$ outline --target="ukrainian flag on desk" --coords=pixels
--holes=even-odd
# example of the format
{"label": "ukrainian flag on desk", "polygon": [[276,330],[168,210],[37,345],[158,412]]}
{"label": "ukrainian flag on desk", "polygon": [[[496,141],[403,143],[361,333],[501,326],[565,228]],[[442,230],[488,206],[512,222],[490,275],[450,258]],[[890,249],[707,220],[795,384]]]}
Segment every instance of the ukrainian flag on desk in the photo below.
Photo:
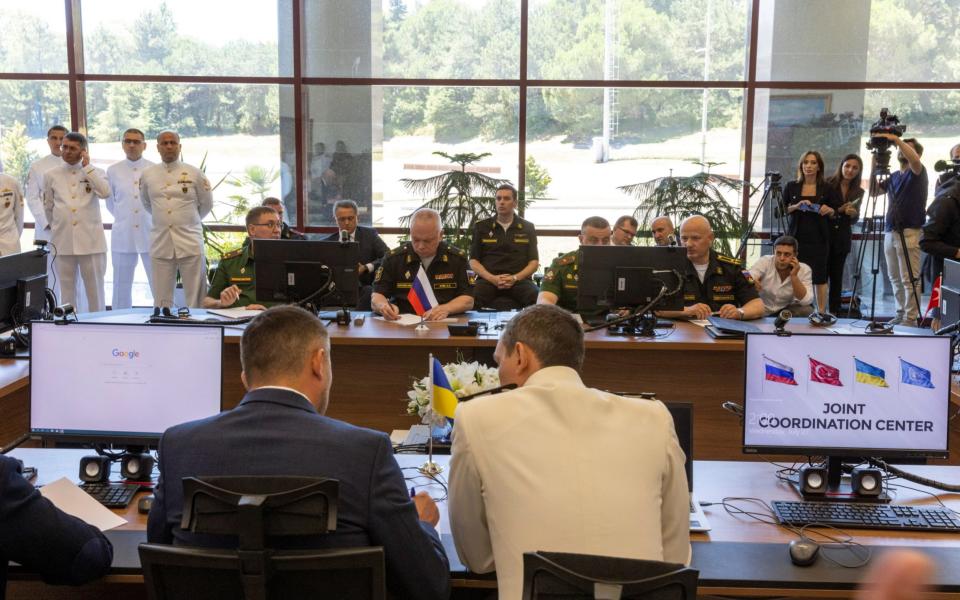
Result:
{"label": "ukrainian flag on desk", "polygon": [[441,364],[438,359],[432,357],[432,404],[434,411],[441,415],[450,419],[453,419],[458,400],[452,389]]}
{"label": "ukrainian flag on desk", "polygon": [[855,363],[855,368],[856,372],[855,379],[858,382],[873,385],[880,387],[890,387],[885,380],[885,371],[882,369],[869,364],[854,357]]}

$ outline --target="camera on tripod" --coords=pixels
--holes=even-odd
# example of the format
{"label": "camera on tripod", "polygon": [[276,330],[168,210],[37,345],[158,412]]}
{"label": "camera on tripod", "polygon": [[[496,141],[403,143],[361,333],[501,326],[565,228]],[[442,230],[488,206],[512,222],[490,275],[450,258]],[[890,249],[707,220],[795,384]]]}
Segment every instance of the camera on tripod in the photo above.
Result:
{"label": "camera on tripod", "polygon": [[878,134],[891,134],[897,137],[902,137],[906,130],[906,126],[902,124],[896,115],[890,115],[887,107],[881,108],[879,120],[872,124],[869,130],[871,137],[865,146],[874,153],[876,168],[886,170],[890,167],[889,166],[891,140],[883,137],[879,137]]}

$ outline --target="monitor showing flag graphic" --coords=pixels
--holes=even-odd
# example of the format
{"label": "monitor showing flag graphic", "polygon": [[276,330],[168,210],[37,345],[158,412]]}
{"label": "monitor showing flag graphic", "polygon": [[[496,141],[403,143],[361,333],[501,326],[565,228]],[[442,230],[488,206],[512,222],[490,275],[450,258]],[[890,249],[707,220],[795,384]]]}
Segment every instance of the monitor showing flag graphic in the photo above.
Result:
{"label": "monitor showing flag graphic", "polygon": [[873,385],[880,387],[889,387],[885,379],[885,371],[882,369],[869,364],[854,357],[856,371],[855,380],[858,382]]}
{"label": "monitor showing flag graphic", "polygon": [[928,370],[913,364],[901,358],[900,357],[901,375],[901,381],[905,384],[932,389],[936,388],[932,381],[931,372]]}
{"label": "monitor showing flag graphic", "polygon": [[412,287],[408,293],[407,298],[417,315],[421,316],[439,304],[434,293],[433,288],[425,271],[421,264],[418,271],[412,283]]}
{"label": "monitor showing flag graphic", "polygon": [[454,417],[455,412],[458,402],[457,398],[439,360],[432,357],[432,406],[434,411],[441,415],[450,419]]}
{"label": "monitor showing flag graphic", "polygon": [[764,356],[765,370],[765,379],[767,380],[794,386],[798,385],[795,376],[793,368]]}
{"label": "monitor showing flag graphic", "polygon": [[842,386],[843,385],[840,379],[840,372],[838,368],[829,365],[812,358],[808,356],[810,364],[810,381],[836,386]]}

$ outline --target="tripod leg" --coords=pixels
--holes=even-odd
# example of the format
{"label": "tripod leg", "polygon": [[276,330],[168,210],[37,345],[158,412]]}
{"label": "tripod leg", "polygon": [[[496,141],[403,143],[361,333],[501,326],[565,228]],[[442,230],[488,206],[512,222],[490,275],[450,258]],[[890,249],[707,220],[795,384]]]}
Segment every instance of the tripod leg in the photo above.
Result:
{"label": "tripod leg", "polygon": [[[919,259],[917,272],[915,272],[913,262],[911,255],[911,248],[907,245],[905,232],[902,228],[898,233],[901,251],[906,268],[910,287],[907,291],[908,296],[905,303],[904,309],[906,321],[909,313],[906,306],[912,300],[916,309],[915,323],[919,327],[922,321],[922,312],[920,304],[920,297],[918,289],[919,275]],[[917,247],[917,253],[919,253],[919,247]]]}

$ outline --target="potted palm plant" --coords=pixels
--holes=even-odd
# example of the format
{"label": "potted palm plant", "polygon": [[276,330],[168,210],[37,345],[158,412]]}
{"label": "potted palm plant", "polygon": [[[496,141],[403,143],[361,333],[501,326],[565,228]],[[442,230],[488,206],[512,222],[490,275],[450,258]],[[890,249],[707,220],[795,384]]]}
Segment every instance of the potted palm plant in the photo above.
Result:
{"label": "potted palm plant", "polygon": [[[450,154],[438,151],[434,155],[442,156],[458,167],[435,176],[423,179],[402,179],[401,181],[408,190],[428,198],[420,208],[430,208],[438,211],[443,221],[445,229],[444,233],[448,243],[458,247],[465,251],[469,251],[473,226],[477,221],[495,215],[494,201],[497,187],[509,180],[495,178],[466,168],[492,155],[488,153],[476,154],[472,153]],[[401,218],[401,225],[405,227],[409,225],[410,215]]]}
{"label": "potted palm plant", "polygon": [[711,223],[715,236],[715,250],[731,257],[735,249],[732,244],[739,242],[744,226],[737,207],[728,202],[728,196],[740,194],[747,182],[737,179],[710,173],[709,169],[719,163],[706,163],[694,162],[702,167],[701,172],[688,176],[675,176],[671,174],[644,182],[619,187],[620,190],[636,199],[638,203],[634,211],[634,217],[648,229],[652,220],[661,215],[668,216],[678,225],[682,220],[694,215],[703,215]]}

